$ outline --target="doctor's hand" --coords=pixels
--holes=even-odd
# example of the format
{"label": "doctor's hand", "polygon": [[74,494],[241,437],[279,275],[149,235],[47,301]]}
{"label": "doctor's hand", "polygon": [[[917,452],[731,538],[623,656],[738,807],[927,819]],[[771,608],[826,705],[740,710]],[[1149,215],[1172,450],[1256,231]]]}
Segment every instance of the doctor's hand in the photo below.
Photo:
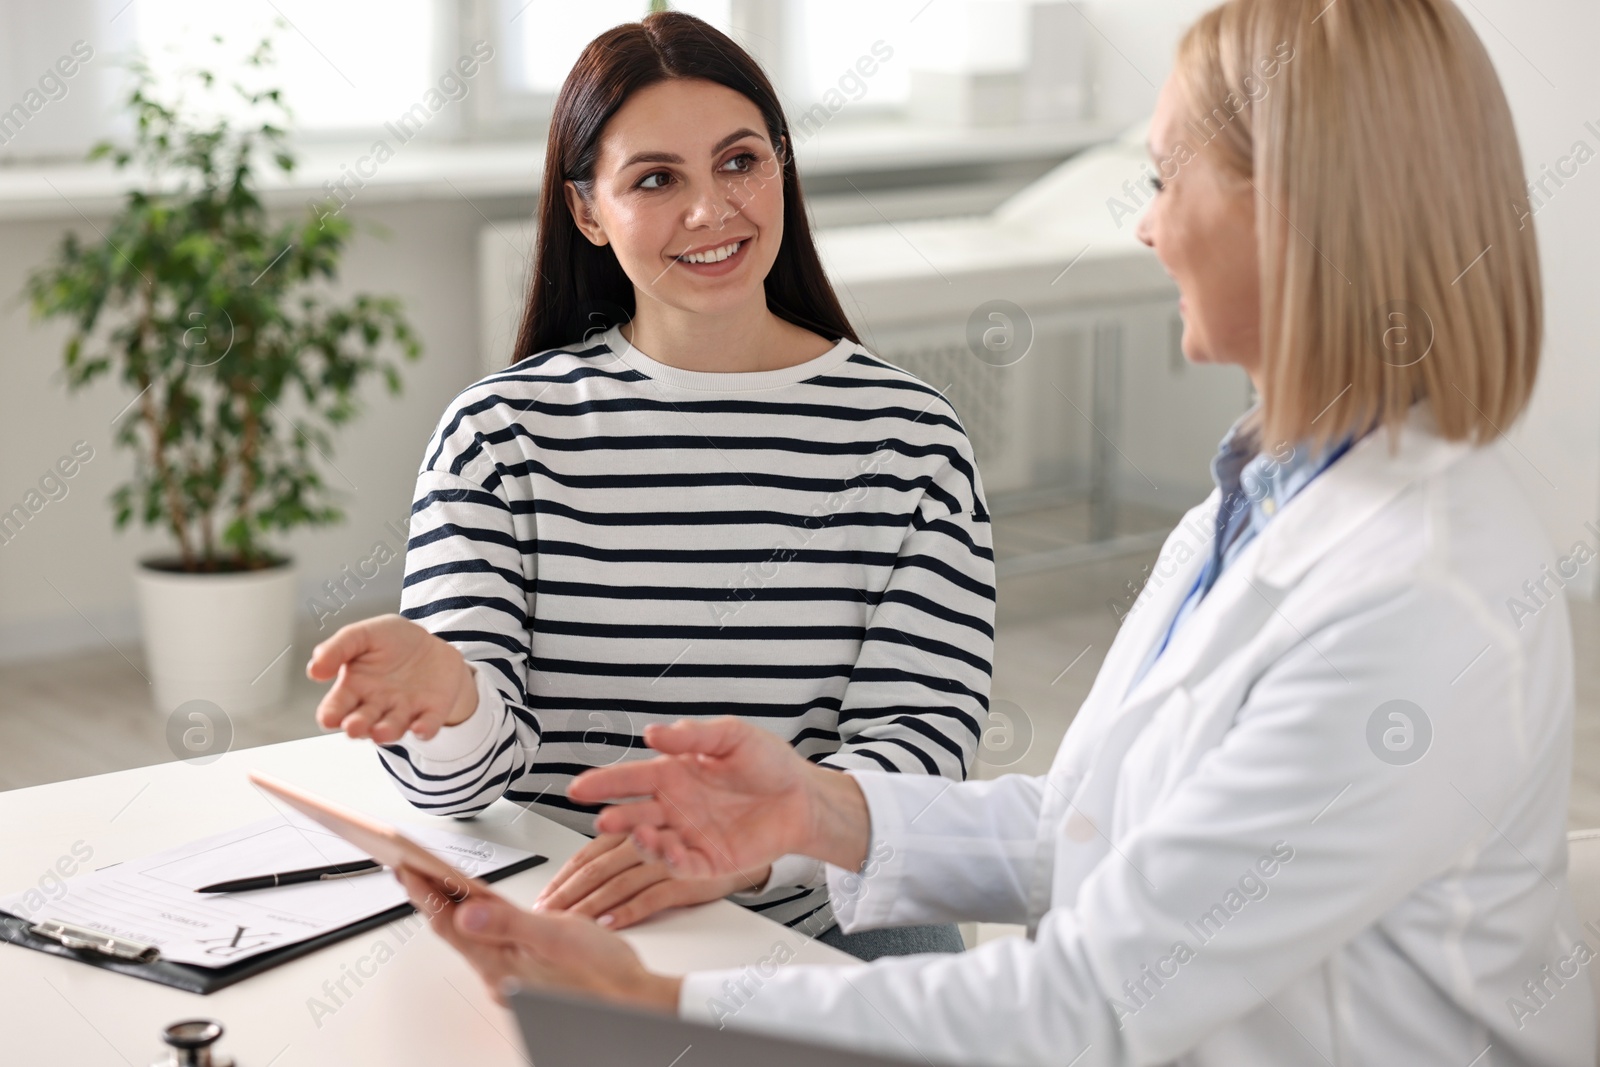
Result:
{"label": "doctor's hand", "polygon": [[579,802],[628,801],[603,809],[595,824],[601,833],[630,835],[634,846],[647,858],[664,860],[676,878],[699,879],[756,871],[784,854],[800,853],[855,871],[865,861],[871,828],[864,796],[850,776],[809,763],[782,739],[738,718],[723,717],[647,726],[645,742],[663,756],[586,771],[573,780],[567,792]]}
{"label": "doctor's hand", "polygon": [[395,872],[418,911],[427,917],[434,931],[464,955],[485,982],[496,1001],[505,1007],[508,984],[575,992],[616,1003],[676,1014],[682,980],[649,972],[625,940],[575,914],[534,914],[517,906],[474,879],[464,899],[452,901],[433,881],[404,867]]}
{"label": "doctor's hand", "polygon": [[395,613],[346,625],[314,649],[305,671],[315,681],[338,679],[318,704],[317,722],[326,729],[340,728],[351,738],[368,737],[381,744],[399,740],[408,730],[423,740],[433,737],[441,727],[464,722],[477,708],[477,688],[473,671],[458,650],[416,623]]}
{"label": "doctor's hand", "polygon": [[702,879],[675,878],[664,862],[646,860],[634,847],[628,835],[603,833],[572,855],[541,892],[533,907],[537,911],[568,911],[595,919],[601,926],[621,930],[668,908],[689,906],[719,899],[736,892],[761,888],[770,876],[770,866],[763,865],[748,872]]}

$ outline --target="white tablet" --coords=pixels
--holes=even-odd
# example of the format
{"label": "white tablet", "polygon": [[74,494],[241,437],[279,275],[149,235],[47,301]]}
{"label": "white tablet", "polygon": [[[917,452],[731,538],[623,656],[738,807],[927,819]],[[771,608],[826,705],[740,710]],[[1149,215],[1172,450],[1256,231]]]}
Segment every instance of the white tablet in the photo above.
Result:
{"label": "white tablet", "polygon": [[384,866],[394,870],[404,867],[436,883],[454,899],[462,899],[473,881],[468,875],[402,834],[397,828],[292,786],[259,772],[250,772],[248,776],[252,783],[358,847]]}

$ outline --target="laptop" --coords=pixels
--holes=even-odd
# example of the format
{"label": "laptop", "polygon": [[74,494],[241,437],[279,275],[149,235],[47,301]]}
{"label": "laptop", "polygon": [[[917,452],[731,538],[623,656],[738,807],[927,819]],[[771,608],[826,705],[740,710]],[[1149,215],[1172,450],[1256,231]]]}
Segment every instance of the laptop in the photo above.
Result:
{"label": "laptop", "polygon": [[509,998],[533,1067],[753,1067],[904,1067],[912,1061],[924,1067],[927,1063],[872,1055],[734,1029],[719,1029],[702,1023],[525,988]]}

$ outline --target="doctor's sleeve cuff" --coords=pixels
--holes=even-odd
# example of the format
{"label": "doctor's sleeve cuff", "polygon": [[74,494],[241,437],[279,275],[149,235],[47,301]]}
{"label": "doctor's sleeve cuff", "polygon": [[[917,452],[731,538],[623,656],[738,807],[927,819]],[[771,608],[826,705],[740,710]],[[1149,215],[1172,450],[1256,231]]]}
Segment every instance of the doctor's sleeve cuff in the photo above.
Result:
{"label": "doctor's sleeve cuff", "polygon": [[701,1023],[721,1028],[724,1022],[724,1006],[729,997],[723,982],[741,977],[742,972],[735,970],[691,972],[682,977],[678,1006],[678,1016],[682,1019]]}
{"label": "doctor's sleeve cuff", "polygon": [[862,791],[867,804],[870,830],[867,857],[857,872],[826,864],[828,894],[835,918],[845,933],[893,924],[893,908],[907,869],[908,851],[904,846],[910,823],[905,811],[920,812],[955,783],[945,779],[874,771],[846,771]]}
{"label": "doctor's sleeve cuff", "polygon": [[497,735],[497,725],[506,711],[504,700],[481,664],[468,662],[476,682],[477,704],[473,714],[459,724],[443,727],[429,740],[421,740],[412,735],[405,742],[407,751],[434,766],[474,762],[486,754]]}
{"label": "doctor's sleeve cuff", "polygon": [[768,880],[759,888],[731,894],[729,898],[736,902],[759,899],[763,895],[777,887],[798,887],[811,888],[823,886],[826,880],[825,864],[820,860],[797,854],[788,854],[773,861]]}

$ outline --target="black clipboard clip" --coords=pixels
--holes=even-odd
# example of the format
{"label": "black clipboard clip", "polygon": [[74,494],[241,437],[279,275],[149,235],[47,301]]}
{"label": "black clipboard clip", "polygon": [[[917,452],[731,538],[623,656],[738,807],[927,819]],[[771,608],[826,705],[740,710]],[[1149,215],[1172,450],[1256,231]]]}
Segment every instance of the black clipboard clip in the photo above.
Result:
{"label": "black clipboard clip", "polygon": [[57,920],[48,920],[28,926],[29,933],[58,943],[67,948],[92,952],[117,959],[141,963],[155,962],[160,955],[158,947]]}

